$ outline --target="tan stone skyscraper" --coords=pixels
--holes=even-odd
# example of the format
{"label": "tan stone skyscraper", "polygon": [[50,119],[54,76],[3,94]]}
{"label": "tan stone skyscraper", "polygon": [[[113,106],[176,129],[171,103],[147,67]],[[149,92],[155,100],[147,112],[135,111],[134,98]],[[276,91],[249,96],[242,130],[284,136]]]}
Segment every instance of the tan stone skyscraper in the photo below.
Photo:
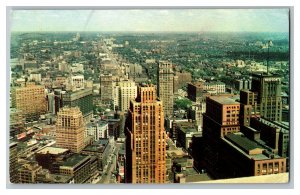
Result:
{"label": "tan stone skyscraper", "polygon": [[160,99],[163,103],[164,107],[164,112],[165,116],[173,116],[174,93],[174,74],[173,67],[172,63],[171,63],[167,61],[159,61],[158,70],[158,75],[157,73],[158,79],[158,83],[157,81],[158,87],[158,95]]}
{"label": "tan stone skyscraper", "polygon": [[82,113],[78,107],[64,107],[60,109],[61,110],[57,113],[56,130],[56,146],[69,149],[74,152],[80,152],[84,147],[84,126],[83,117]]}
{"label": "tan stone skyscraper", "polygon": [[125,177],[126,183],[164,183],[166,175],[166,137],[164,127],[164,115],[162,102],[157,99],[155,87],[153,86],[142,86],[138,88],[138,92],[136,100],[131,101],[125,126],[126,136],[126,164]]}

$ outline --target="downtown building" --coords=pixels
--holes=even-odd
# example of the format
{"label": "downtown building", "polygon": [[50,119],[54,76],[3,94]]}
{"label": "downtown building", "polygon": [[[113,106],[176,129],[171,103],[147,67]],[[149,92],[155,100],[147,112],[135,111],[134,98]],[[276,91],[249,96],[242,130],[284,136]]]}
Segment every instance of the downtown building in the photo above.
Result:
{"label": "downtown building", "polygon": [[173,64],[167,61],[159,61],[158,68],[158,72],[157,77],[158,75],[158,96],[163,103],[164,111],[164,115],[167,117],[172,117],[173,115],[174,94],[174,78]]}
{"label": "downtown building", "polygon": [[101,102],[105,104],[108,104],[112,102],[113,100],[113,84],[114,78],[112,74],[101,74],[100,77],[100,94]]}
{"label": "downtown building", "polygon": [[130,105],[130,101],[135,99],[137,95],[137,87],[135,83],[135,82],[128,80],[124,80],[126,81],[121,81],[118,83],[119,89],[119,94],[118,92],[119,98],[118,97],[119,103],[119,110],[124,112],[128,111],[129,105]]}
{"label": "downtown building", "polygon": [[85,131],[84,126],[83,117],[82,113],[78,107],[64,107],[60,109],[61,110],[57,113],[56,126],[56,146],[64,148],[69,149],[73,152],[77,153],[81,151],[84,147],[85,146],[84,141],[84,137]]}
{"label": "downtown building", "polygon": [[131,101],[125,126],[126,136],[126,149],[125,182],[128,183],[165,183],[166,175],[166,136],[164,128],[164,116],[163,105],[161,101],[157,99],[155,87],[151,85],[146,86],[140,86],[138,89],[138,95],[136,100]]}
{"label": "downtown building", "polygon": [[203,148],[204,160],[207,170],[212,176],[217,178],[221,176],[222,171],[221,156],[221,149],[220,142],[223,137],[230,133],[235,133],[240,131],[239,118],[240,108],[240,104],[232,99],[227,97],[219,96],[213,96],[211,97],[207,97],[206,102],[206,113],[203,114],[203,137],[205,142],[204,145],[205,147]]}
{"label": "downtown building", "polygon": [[40,116],[47,113],[47,104],[46,100],[45,87],[41,85],[36,85],[32,83],[27,83],[26,86],[22,87],[14,87],[12,90],[11,95],[12,107],[22,111],[23,114],[26,119],[26,121],[38,120]]}
{"label": "downtown building", "polygon": [[[281,87],[281,79],[280,77],[269,74],[265,74],[261,73],[263,74],[252,74],[252,87],[250,91],[254,93],[257,97],[257,105],[260,116],[266,119],[273,121],[277,121],[281,122],[282,118],[282,108]],[[242,98],[241,101],[245,101]]]}

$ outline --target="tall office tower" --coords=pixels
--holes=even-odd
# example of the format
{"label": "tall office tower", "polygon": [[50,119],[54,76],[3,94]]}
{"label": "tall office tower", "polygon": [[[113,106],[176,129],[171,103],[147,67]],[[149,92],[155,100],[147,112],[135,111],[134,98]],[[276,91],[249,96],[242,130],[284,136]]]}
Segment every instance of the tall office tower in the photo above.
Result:
{"label": "tall office tower", "polygon": [[78,107],[64,107],[60,109],[61,110],[57,113],[56,128],[56,146],[64,148],[69,149],[74,152],[80,152],[84,147],[84,126],[82,113]]}
{"label": "tall office tower", "polygon": [[47,111],[47,104],[45,92],[45,87],[40,85],[30,84],[28,84],[24,87],[17,87],[12,89],[12,95],[11,93],[12,101],[12,107],[22,111],[26,119],[26,121],[37,120],[39,119],[40,115],[45,114]]}
{"label": "tall office tower", "polygon": [[17,166],[18,160],[17,156],[18,152],[17,151],[17,144],[15,141],[14,143],[10,143],[9,148],[9,172],[10,182],[13,183],[18,183],[18,173]]}
{"label": "tall office tower", "polygon": [[69,91],[63,92],[62,96],[62,106],[75,107],[79,107],[81,112],[82,112],[84,119],[85,122],[90,121],[90,120],[93,116],[93,101],[92,88],[87,88],[83,89],[74,91]]}
{"label": "tall office tower", "polygon": [[174,85],[173,76],[174,78],[173,66],[170,62],[164,61],[159,61],[158,68],[158,75],[157,73],[158,79],[158,95],[160,99],[163,103],[164,108],[164,112],[165,116],[169,116],[169,117],[173,116],[173,112],[174,96],[173,97],[174,91]]}
{"label": "tall office tower", "polygon": [[113,78],[112,74],[101,74],[100,77],[100,96],[102,103],[110,103],[113,99]]}
{"label": "tall office tower", "polygon": [[208,169],[209,173],[215,177],[217,177],[220,175],[220,171],[222,171],[222,165],[219,164],[220,154],[219,155],[220,149],[220,144],[221,138],[230,133],[235,133],[240,131],[239,117],[240,109],[240,104],[232,99],[222,96],[210,96],[212,97],[207,97],[206,102],[206,113],[203,114],[203,137],[206,143],[205,144],[204,155],[205,153],[204,159]]}
{"label": "tall office tower", "polygon": [[125,177],[126,183],[164,183],[166,175],[166,137],[164,127],[164,121],[163,106],[161,101],[157,99],[155,87],[151,85],[149,86],[140,86],[138,89],[138,95],[136,99],[131,101],[125,126],[126,136],[126,168]]}
{"label": "tall office tower", "polygon": [[262,118],[263,117],[272,121],[277,121],[281,122],[282,118],[282,110],[281,89],[281,78],[278,76],[274,76],[270,74],[253,74],[252,77],[252,87],[251,91],[257,93],[257,102],[259,106],[260,110],[260,114]]}
{"label": "tall office tower", "polygon": [[130,103],[131,100],[135,100],[135,99],[137,95],[137,87],[135,83],[135,82],[128,80],[127,81],[123,81],[119,82],[119,110],[124,111],[124,112],[128,110]]}

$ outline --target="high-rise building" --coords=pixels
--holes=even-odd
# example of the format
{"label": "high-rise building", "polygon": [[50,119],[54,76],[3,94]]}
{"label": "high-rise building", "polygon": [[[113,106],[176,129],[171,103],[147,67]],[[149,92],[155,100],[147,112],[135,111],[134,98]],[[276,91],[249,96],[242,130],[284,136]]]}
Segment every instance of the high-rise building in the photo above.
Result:
{"label": "high-rise building", "polygon": [[11,93],[12,101],[12,107],[22,111],[27,121],[33,120],[37,120],[40,116],[41,115],[46,113],[47,111],[47,105],[45,91],[45,87],[40,85],[36,85],[31,83],[29,83],[24,87],[17,87],[12,89],[12,95]]}
{"label": "high-rise building", "polygon": [[158,75],[157,73],[158,79],[158,95],[160,99],[163,103],[164,108],[164,112],[165,116],[169,116],[169,117],[173,116],[174,93],[174,81],[173,76],[174,78],[173,64],[167,61],[159,61],[158,68]]}
{"label": "high-rise building", "polygon": [[273,121],[279,121],[279,123],[282,119],[282,109],[281,88],[281,79],[279,76],[275,76],[270,74],[253,74],[252,77],[252,86],[251,91],[257,93],[257,102],[259,106],[260,110],[260,116]]}
{"label": "high-rise building", "polygon": [[78,107],[81,109],[80,110],[82,113],[85,121],[89,121],[92,117],[93,113],[93,95],[92,88],[84,88],[86,89],[82,89],[75,91],[67,91],[62,93],[62,105],[60,106]]}
{"label": "high-rise building", "polygon": [[240,131],[239,117],[240,109],[240,104],[232,99],[222,96],[211,96],[206,99],[206,113],[203,114],[203,137],[205,141],[204,155],[204,160],[206,164],[208,172],[214,177],[219,177],[222,171],[220,163],[220,144],[221,138],[230,133],[235,133]]}
{"label": "high-rise building", "polygon": [[135,82],[128,80],[127,81],[123,81],[119,82],[119,110],[122,111],[126,112],[127,111],[129,107],[130,101],[135,99],[137,95],[137,87],[135,83]]}
{"label": "high-rise building", "polygon": [[56,128],[56,146],[69,149],[74,152],[80,152],[84,147],[84,125],[82,113],[78,107],[64,107],[60,109],[61,110],[57,113]]}
{"label": "high-rise building", "polygon": [[149,86],[140,86],[138,89],[138,95],[136,99],[131,101],[125,126],[126,136],[126,162],[125,177],[126,183],[164,183],[166,176],[166,137],[164,127],[164,115],[162,102],[157,99],[155,87],[151,85]]}
{"label": "high-rise building", "polygon": [[113,78],[112,74],[101,74],[100,77],[100,97],[102,102],[104,103],[108,103],[113,100]]}

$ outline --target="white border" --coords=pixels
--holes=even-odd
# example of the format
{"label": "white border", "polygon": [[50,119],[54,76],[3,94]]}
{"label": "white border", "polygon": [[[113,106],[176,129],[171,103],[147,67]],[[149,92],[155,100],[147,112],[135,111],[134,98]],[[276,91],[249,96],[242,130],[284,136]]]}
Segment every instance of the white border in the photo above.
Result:
{"label": "white border", "polygon": [[[1,6],[0,14],[2,27],[6,22],[6,6],[178,6],[182,7],[187,6],[294,6],[294,36],[294,54],[299,54],[298,44],[300,43],[299,36],[299,21],[298,21],[300,9],[299,8],[299,0],[252,0],[245,1],[239,0],[211,0],[203,2],[199,2],[199,0],[188,1],[174,0],[170,1],[154,0],[150,1],[132,0],[127,0],[121,1],[113,0],[97,3],[91,0],[86,0],[82,1],[76,0],[67,0],[63,1],[53,0],[47,0],[41,1],[29,0],[25,1],[19,0],[0,0]],[[7,101],[6,96],[2,93],[1,98],[2,111],[1,114],[1,143],[0,147],[2,151],[1,169],[0,173],[1,194],[13,194],[18,193],[27,194],[42,193],[51,194],[56,192],[60,193],[61,189],[55,190],[17,190],[6,189],[6,161],[4,160],[6,156],[6,138],[5,134],[6,128],[6,117],[5,107]],[[294,118],[296,119],[294,125],[294,135],[295,139],[294,152],[294,170],[295,190],[289,190],[289,193],[294,194],[299,188],[299,165],[299,157],[296,152],[298,147],[299,130],[298,125],[296,122],[300,115],[296,112],[299,108],[299,103],[294,100],[295,108]],[[6,78],[6,34],[6,30],[0,30],[1,36],[1,48],[0,52],[1,58],[1,78]],[[224,193],[225,191],[215,190],[211,189],[201,190],[201,192],[189,191],[177,189],[173,189],[171,193],[179,194],[188,193]],[[294,86],[297,86],[298,82],[299,68],[299,55],[294,55],[294,76],[295,74]],[[126,190],[126,192],[118,190],[117,191],[110,189],[109,190],[101,191],[101,193],[127,193],[138,192],[139,194],[148,191],[148,189],[143,191],[137,190]],[[260,192],[258,190],[249,190],[237,189],[229,192],[235,194]],[[281,190],[275,189],[270,193],[286,193]],[[6,89],[7,83],[5,82],[1,82],[1,89]],[[73,190],[74,193],[84,193],[85,191],[78,189]],[[298,93],[296,90],[294,96],[297,97]],[[164,190],[163,189],[162,193],[169,193]],[[155,190],[155,192],[160,192],[160,190]]]}

